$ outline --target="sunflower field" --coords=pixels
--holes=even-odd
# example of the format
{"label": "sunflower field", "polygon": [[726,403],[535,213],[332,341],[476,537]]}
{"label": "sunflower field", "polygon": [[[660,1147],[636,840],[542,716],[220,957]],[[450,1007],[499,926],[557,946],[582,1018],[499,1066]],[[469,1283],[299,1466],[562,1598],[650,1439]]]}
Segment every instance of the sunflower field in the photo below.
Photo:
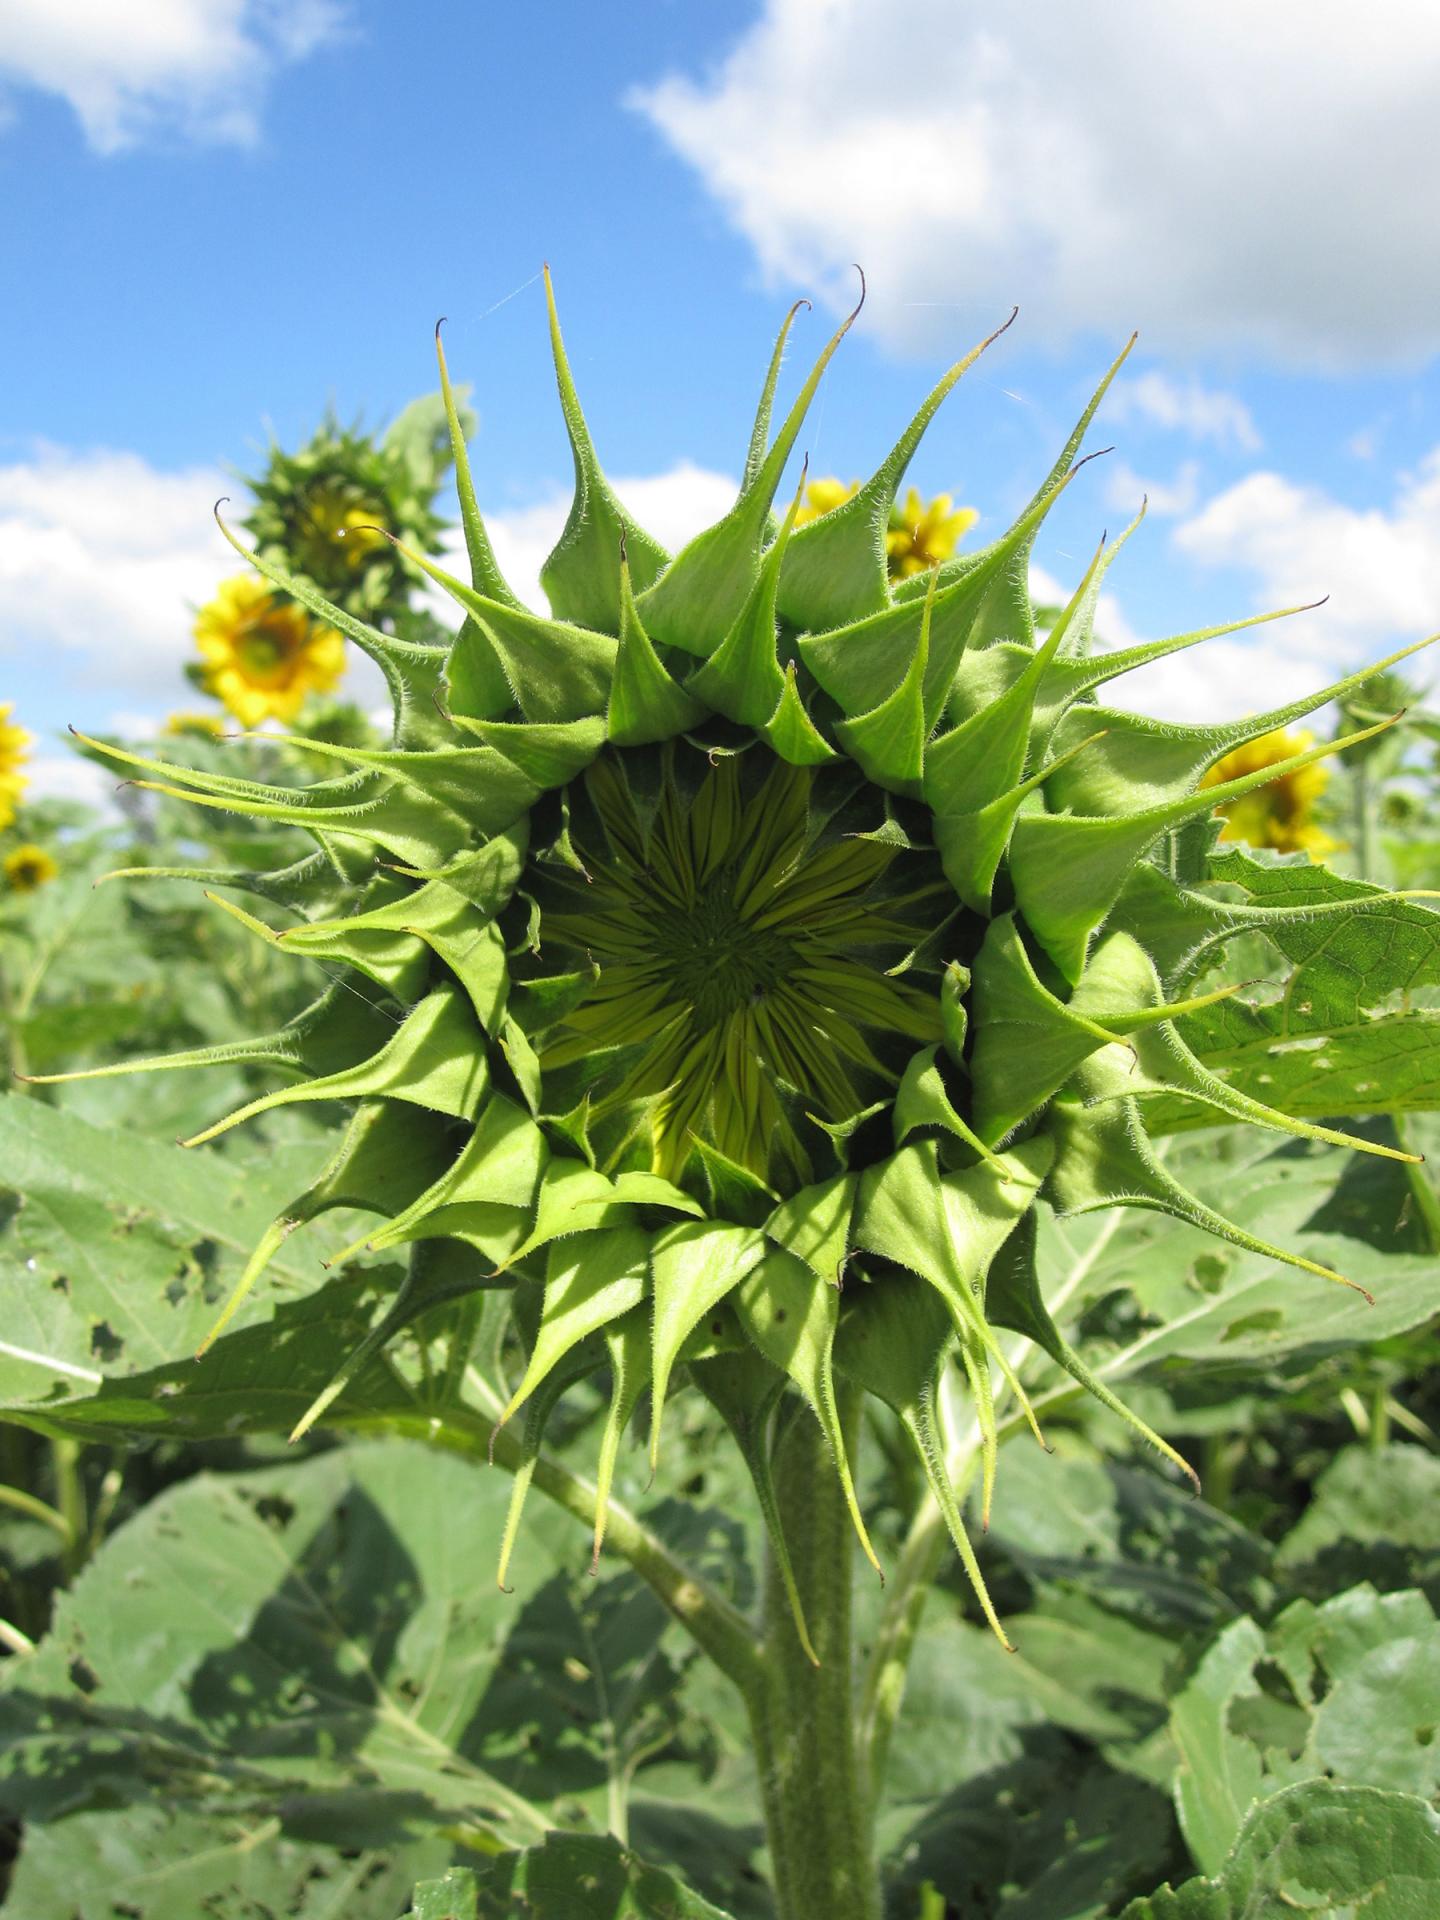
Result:
{"label": "sunflower field", "polygon": [[[1440,1188],[1440,718],[1426,707],[1427,637],[1278,710],[1213,724],[1156,722],[1120,702],[1114,682],[1152,661],[1279,615],[1113,648],[1098,608],[1133,528],[1098,547],[1064,604],[1038,604],[1029,573],[1036,532],[1079,470],[1113,367],[1013,525],[977,541],[983,480],[928,498],[905,478],[919,439],[981,349],[944,375],[867,480],[809,472],[802,427],[848,321],[798,379],[781,369],[793,312],[761,377],[737,501],[674,554],[621,504],[590,435],[552,294],[547,311],[576,496],[534,609],[506,582],[475,499],[467,415],[438,342],[438,387],[377,434],[327,418],[295,451],[273,444],[237,506],[217,509],[233,562],[194,617],[193,705],[152,738],[78,734],[72,750],[114,777],[105,807],[33,797],[25,713],[0,706],[0,1001],[11,1077],[0,1110],[0,1794],[12,1920],[503,1920],[1268,1920],[1295,1913],[1417,1920],[1440,1911]],[[384,713],[349,698],[347,670],[363,654],[384,676]]]}

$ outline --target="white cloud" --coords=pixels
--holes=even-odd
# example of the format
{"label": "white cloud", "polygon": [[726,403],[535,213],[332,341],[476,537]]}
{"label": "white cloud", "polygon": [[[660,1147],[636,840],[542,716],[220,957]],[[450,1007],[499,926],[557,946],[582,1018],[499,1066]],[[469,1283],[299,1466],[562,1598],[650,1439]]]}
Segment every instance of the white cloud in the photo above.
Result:
{"label": "white cloud", "polygon": [[302,58],[340,33],[344,16],[337,0],[140,0],[140,4],[116,5],[113,0],[6,0],[0,8],[0,89],[31,88],[65,98],[76,113],[93,149],[109,154],[153,138],[177,135],[203,143],[249,143],[257,137],[259,112],[267,84],[276,67]]}
{"label": "white cloud", "polygon": [[158,471],[133,453],[99,450],[80,453],[40,444],[28,460],[0,466],[0,649],[34,663],[53,658],[55,674],[84,684],[87,702],[100,689],[113,698],[175,701],[187,692],[179,667],[191,652],[191,607],[209,598],[218,579],[238,569],[210,519],[213,500],[231,489],[219,470]]}
{"label": "white cloud", "polygon": [[900,12],[887,0],[766,0],[761,17],[702,81],[674,74],[630,97],[699,173],[774,280],[815,284],[837,308],[848,303],[857,258],[870,276],[873,321],[893,343],[928,346],[988,329],[1016,299],[1032,331],[1050,342],[1093,329],[1115,339],[1136,326],[1166,349],[1240,346],[1332,364],[1418,359],[1440,346],[1440,197],[1433,193],[1434,103],[1440,88],[1440,10],[1431,1],[1255,0],[1112,0],[1100,7],[1049,0],[1002,8],[913,0]]}
{"label": "white cloud", "polygon": [[1174,531],[1177,550],[1204,567],[1241,569],[1254,577],[1256,609],[1303,603],[1328,593],[1328,604],[1287,627],[1298,628],[1303,645],[1347,669],[1436,630],[1440,623],[1440,452],[1436,447],[1413,473],[1401,477],[1389,507],[1356,508],[1272,471],[1255,472],[1217,496]]}
{"label": "white cloud", "polygon": [[[737,481],[684,460],[660,475],[612,479],[613,489],[641,526],[672,551],[722,516],[735,503]],[[571,492],[568,488],[558,489],[530,507],[484,513],[499,567],[519,597],[528,605],[542,612],[549,609],[539,582],[540,569],[560,535],[570,510]],[[436,607],[447,619],[452,612],[449,601]],[[464,552],[458,533],[452,542],[457,552]],[[469,577],[461,567],[460,578]]]}
{"label": "white cloud", "polygon": [[1195,439],[1255,451],[1262,443],[1249,409],[1238,397],[1228,392],[1207,388],[1193,378],[1183,384],[1153,369],[1130,380],[1119,380],[1106,398],[1106,415],[1114,421],[1138,418],[1165,429],[1182,432]]}
{"label": "white cloud", "polygon": [[1195,507],[1199,494],[1199,465],[1193,461],[1184,461],[1171,482],[1143,478],[1122,460],[1107,469],[1105,496],[1107,503],[1131,515],[1138,511],[1142,501],[1148,502],[1148,512],[1161,517],[1172,517],[1188,513]]}

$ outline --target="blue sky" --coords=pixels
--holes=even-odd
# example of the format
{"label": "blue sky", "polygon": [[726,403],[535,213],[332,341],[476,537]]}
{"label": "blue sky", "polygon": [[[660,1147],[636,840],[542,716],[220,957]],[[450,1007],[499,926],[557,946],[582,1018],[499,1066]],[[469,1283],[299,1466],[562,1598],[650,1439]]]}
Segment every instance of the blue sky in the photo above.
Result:
{"label": "blue sky", "polygon": [[431,383],[430,327],[445,312],[452,369],[475,389],[478,481],[502,549],[528,581],[562,510],[568,458],[552,396],[538,267],[551,260],[577,377],[605,460],[671,539],[724,503],[777,320],[798,293],[816,296],[798,352],[814,350],[864,262],[873,296],[805,433],[813,470],[861,474],[933,378],[1019,301],[1021,319],[950,400],[913,469],[923,490],[951,489],[996,528],[1036,482],[1097,374],[1134,324],[1143,340],[1092,443],[1116,445],[1064,502],[1036,557],[1054,581],[1071,584],[1103,528],[1117,529],[1148,486],[1152,518],[1112,576],[1111,633],[1149,637],[1331,591],[1331,608],[1293,627],[1134,682],[1135,702],[1183,712],[1244,712],[1440,625],[1440,224],[1426,154],[1440,65],[1440,16],[1416,0],[1379,0],[1362,22],[1336,0],[1217,0],[1203,9],[1118,0],[1085,23],[1061,0],[1008,9],[914,0],[899,38],[889,0],[637,0],[614,10],[559,0],[526,9],[422,0],[175,0],[161,25],[93,0],[13,0],[0,23],[0,225],[10,295],[0,307],[0,352],[9,375],[0,426],[0,691],[37,733],[154,717],[179,701],[191,602],[230,567],[207,518],[211,499],[265,438],[299,439],[327,403],[380,420]]}

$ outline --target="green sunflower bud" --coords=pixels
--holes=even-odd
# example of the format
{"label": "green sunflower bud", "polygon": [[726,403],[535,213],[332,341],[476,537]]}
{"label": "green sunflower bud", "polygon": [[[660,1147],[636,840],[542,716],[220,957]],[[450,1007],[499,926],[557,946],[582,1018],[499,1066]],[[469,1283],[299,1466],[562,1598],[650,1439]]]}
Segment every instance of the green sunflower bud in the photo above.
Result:
{"label": "green sunflower bud", "polygon": [[[251,887],[296,916],[280,933],[231,907],[259,937],[358,979],[267,1040],[101,1071],[245,1061],[291,1077],[195,1137],[201,1140],[292,1100],[357,1103],[332,1165],[266,1235],[240,1284],[252,1288],[282,1238],[330,1205],[364,1206],[380,1220],[361,1247],[457,1240],[479,1255],[477,1286],[512,1303],[513,1387],[501,1421],[523,1424],[523,1461],[501,1551],[502,1582],[546,1421],[566,1387],[600,1371],[611,1387],[599,1448],[596,1554],[618,1447],[648,1389],[654,1461],[667,1397],[692,1382],[722,1413],[750,1465],[803,1646],[810,1648],[769,1474],[777,1422],[815,1418],[828,1441],[861,1544],[873,1560],[837,1409],[836,1374],[891,1407],[917,1455],[987,1614],[999,1632],[943,1461],[941,1372],[958,1367],[983,1442],[985,1516],[996,1479],[997,1392],[1009,1392],[1040,1435],[1000,1332],[1023,1334],[1175,1465],[1185,1464],[1089,1370],[1057,1331],[1033,1259],[1038,1208],[1156,1207],[1327,1281],[1342,1277],[1259,1241],[1189,1195],[1165,1170],[1146,1134],[1146,1113],[1178,1098],[1226,1118],[1328,1141],[1349,1137],[1264,1105],[1205,1068],[1176,1023],[1236,990],[1167,995],[1175,951],[1283,920],[1284,908],[1224,909],[1172,879],[1171,835],[1215,808],[1378,733],[1387,719],[1207,786],[1207,773],[1241,746],[1361,686],[1360,674],[1277,712],[1218,727],[1156,724],[1096,703],[1107,680],[1233,625],[1104,655],[1090,651],[1098,588],[1124,541],[1101,550],[1042,641],[1033,629],[1027,562],[1039,526],[1075,473],[1081,440],[1112,369],[1032,502],[1000,538],[919,575],[891,576],[884,531],[921,432],[975,355],[946,374],[871,481],[835,510],[796,523],[805,480],[777,527],[771,505],[837,333],[772,439],[772,360],[735,507],[673,559],[635,525],[603,478],[550,304],[552,343],[576,472],[576,506],[543,575],[553,613],[526,610],[501,577],[481,519],[444,356],[440,376],[472,578],[458,581],[425,556],[426,529],[382,511],[385,545],[448,591],[462,619],[452,647],[419,645],[366,622],[387,600],[322,592],[328,554],[266,520],[256,567],[380,662],[395,702],[393,743],[296,742],[335,772],[293,792],[92,744],[166,793],[307,828],[318,855],[282,876],[204,876]],[[366,1355],[406,1321],[403,1299],[366,1342]],[[344,1388],[353,1354],[301,1428]]]}

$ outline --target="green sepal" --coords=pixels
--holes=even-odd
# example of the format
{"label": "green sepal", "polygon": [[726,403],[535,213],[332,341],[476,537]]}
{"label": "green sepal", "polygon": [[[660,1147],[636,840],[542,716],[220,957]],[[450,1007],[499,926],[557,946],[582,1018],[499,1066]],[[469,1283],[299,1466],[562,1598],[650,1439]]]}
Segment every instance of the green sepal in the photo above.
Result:
{"label": "green sepal", "polygon": [[[980,614],[973,644],[986,647],[995,641],[1018,641],[1029,647],[1033,642],[1034,626],[1029,584],[1029,558],[1039,525],[1076,468],[1076,458],[1085,435],[1109,387],[1134,346],[1137,336],[1133,334],[1097,387],[1052,468],[1017,524],[1027,529],[1002,571],[995,576]],[[1010,540],[1009,534],[992,547],[945,563],[941,571],[942,585],[962,573],[968,565],[986,561]],[[896,599],[912,599],[922,590],[915,579],[898,584]]]}
{"label": "green sepal", "polygon": [[774,398],[790,332],[800,308],[811,310],[811,301],[801,298],[792,305],[782,324],[773,349],[756,412],[742,477],[742,491],[748,489],[754,482],[764,464],[769,444]]}
{"label": "green sepal", "polygon": [[859,312],[858,305],[825,346],[765,457],[742,490],[734,506],[720,521],[687,544],[639,601],[641,614],[653,640],[707,658],[730,632],[756,585],[773,496],[805,415],[828,362]]}
{"label": "green sepal", "polygon": [[399,746],[423,746],[445,736],[446,728],[434,702],[447,659],[447,649],[410,643],[372,627],[325,597],[306,576],[292,573],[271,554],[247,549],[232,532],[216,510],[215,518],[225,540],[273,586],[348,638],[376,663],[385,678],[394,713],[394,740]]}
{"label": "green sepal", "polygon": [[[504,941],[491,915],[503,905],[519,876],[520,859],[515,839],[500,837],[454,864],[467,872],[464,891],[444,876],[429,880],[419,888],[349,920],[288,928],[277,940],[283,950],[321,958],[338,958],[375,972],[368,956],[387,939],[410,937],[444,962],[462,983],[486,1032],[496,1034],[504,1011],[509,982]],[[495,905],[487,911],[473,896],[483,888],[485,875],[490,877]]]}
{"label": "green sepal", "polygon": [[1018,787],[1029,755],[1035,703],[1049,667],[1056,658],[1078,609],[1089,595],[1104,553],[1103,544],[1041,647],[1009,687],[978,712],[935,741],[925,755],[924,799],[935,814],[974,814]]}
{"label": "green sepal", "polygon": [[776,1203],[776,1194],[758,1175],[723,1153],[698,1135],[692,1135],[692,1149],[703,1170],[711,1202],[708,1211],[712,1216],[750,1226],[761,1226]]}
{"label": "green sepal", "polygon": [[917,1275],[899,1271],[861,1287],[842,1318],[835,1348],[835,1367],[866,1392],[884,1401],[895,1412],[915,1451],[985,1617],[1007,1652],[1014,1650],[999,1621],[971,1543],[944,1462],[944,1447],[935,1422],[939,1378],[955,1336],[950,1317],[939,1295]]}
{"label": "green sepal", "polygon": [[760,1261],[766,1251],[763,1236],[753,1228],[705,1221],[683,1222],[664,1230],[654,1241],[651,1258],[653,1305],[651,1367],[652,1400],[650,1457],[652,1469],[658,1464],[662,1417],[671,1373],[690,1334]]}
{"label": "green sepal", "polygon": [[550,1154],[542,1132],[530,1117],[502,1094],[488,1098],[464,1147],[404,1209],[396,1212],[382,1228],[363,1237],[334,1257],[333,1266],[363,1249],[374,1251],[454,1232],[482,1252],[497,1238],[517,1245],[524,1234],[517,1231],[529,1217]]}
{"label": "green sepal", "polygon": [[1234,1120],[1415,1165],[1420,1157],[1369,1139],[1303,1121],[1251,1098],[1204,1068],[1168,1019],[1160,1024],[1131,1034],[1128,1059],[1098,1053],[1084,1068],[1084,1097],[1087,1103],[1131,1097],[1139,1099],[1165,1094],[1178,1095],[1210,1107]]}
{"label": "green sepal", "polygon": [[1049,1140],[1037,1137],[1003,1157],[1004,1175],[987,1163],[956,1173],[942,1174],[935,1140],[910,1144],[864,1176],[855,1212],[854,1233],[859,1246],[919,1275],[941,1295],[961,1340],[976,1343],[995,1360],[1043,1445],[1025,1390],[984,1315],[984,1284],[989,1265],[1020,1217],[1033,1203],[1054,1151]]}
{"label": "green sepal", "polygon": [[[482,595],[420,554],[410,556],[465,612],[501,664],[514,701],[528,722],[567,722],[604,713],[616,652],[616,640],[603,633],[541,616]],[[489,682],[476,663],[466,629],[461,628],[446,673],[447,706],[451,716],[486,721],[497,717],[485,691]]]}
{"label": "green sepal", "polygon": [[607,1524],[611,1489],[620,1444],[649,1378],[649,1319],[643,1304],[638,1304],[622,1317],[607,1324],[601,1331],[609,1359],[612,1382],[611,1395],[603,1425],[596,1474],[596,1495],[591,1572],[596,1574]]}
{"label": "green sepal", "polygon": [[912,797],[920,795],[927,758],[926,744],[933,721],[926,711],[925,682],[930,653],[930,640],[936,573],[931,571],[931,590],[924,603],[916,646],[903,677],[892,693],[872,710],[855,718],[836,721],[834,731],[849,755],[872,782],[888,790]]}
{"label": "green sepal", "polygon": [[467,1265],[474,1257],[469,1249],[451,1245],[433,1249],[431,1262],[413,1261],[387,1313],[342,1359],[324,1388],[316,1395],[288,1435],[291,1445],[303,1438],[341,1395],[347,1385],[410,1323],[444,1303],[465,1298],[478,1290],[480,1282],[473,1268]]}
{"label": "green sepal", "polygon": [[949,1096],[938,1063],[939,1048],[931,1046],[916,1053],[908,1063],[898,1087],[892,1112],[893,1136],[896,1148],[903,1146],[911,1133],[920,1127],[936,1126],[951,1134],[1003,1176],[1008,1172],[1004,1163],[958,1113]]}
{"label": "green sepal", "polygon": [[783,689],[776,707],[763,729],[768,744],[779,757],[795,766],[815,766],[838,760],[841,756],[828,744],[808,713],[798,689],[795,662],[786,664]]}
{"label": "green sepal", "polygon": [[1177,1450],[1129,1408],[1081,1359],[1057,1328],[1042,1295],[1036,1261],[1037,1227],[1033,1212],[1024,1219],[992,1265],[987,1292],[987,1310],[993,1323],[1029,1338],[1078,1383],[1188,1478],[1197,1496],[1202,1492],[1199,1475]]}
{"label": "green sepal", "polygon": [[[446,810],[470,830],[470,834],[490,837],[519,826],[540,789],[509,752],[493,747],[474,748],[451,745],[418,753],[354,747],[297,736],[290,742],[294,747],[339,760],[360,772],[386,775],[401,788]],[[411,864],[431,868],[445,863],[445,856]],[[460,720],[456,724],[472,728],[477,724]]]}
{"label": "green sepal", "polygon": [[786,1374],[749,1347],[735,1353],[722,1353],[690,1361],[690,1375],[697,1388],[724,1419],[751,1476],[775,1568],[779,1573],[801,1648],[814,1666],[821,1665],[810,1637],[775,1492],[770,1457],[770,1433],[775,1407],[786,1386]]}
{"label": "green sepal", "polygon": [[521,1459],[515,1471],[497,1562],[497,1584],[503,1593],[514,1591],[505,1583],[526,1500],[532,1482],[550,1415],[569,1387],[606,1364],[607,1354],[603,1336],[595,1335],[573,1347],[540,1382],[527,1402],[521,1444]]}
{"label": "green sepal", "polygon": [[[950,813],[939,811],[932,814],[934,839],[946,876],[964,904],[974,911],[988,916],[996,875],[1022,804],[1050,778],[1062,760],[1050,759],[1025,780],[974,812]],[[1102,736],[1098,731],[1076,742],[1061,759],[1074,758]]]}
{"label": "green sepal", "polygon": [[457,724],[503,758],[538,792],[566,785],[594,760],[605,744],[605,722],[598,716],[563,722],[518,723],[469,720],[456,715]]}
{"label": "green sepal", "polygon": [[877,1572],[881,1572],[856,1496],[834,1388],[832,1353],[839,1317],[839,1292],[804,1261],[780,1247],[771,1246],[735,1292],[735,1307],[745,1334],[764,1359],[787,1375],[816,1414],[829,1445],[853,1524],[863,1550]]}
{"label": "green sepal", "polygon": [[353,838],[370,847],[382,848],[401,861],[420,865],[441,863],[465,843],[469,825],[450,809],[387,775],[367,771],[302,789],[279,788],[152,759],[78,733],[74,736],[109,759],[164,776],[158,781],[137,780],[137,786],[209,808],[272,819],[305,829],[319,838],[324,834]]}
{"label": "green sepal", "polygon": [[760,729],[774,716],[783,700],[786,682],[777,657],[776,597],[780,570],[803,493],[807,468],[803,468],[798,488],[777,534],[761,560],[757,576],[732,627],[711,654],[688,676],[685,688],[710,708],[741,724]]}
{"label": "green sepal", "polygon": [[291,1019],[281,1030],[264,1036],[185,1049],[161,1055],[126,1058],[97,1067],[43,1075],[16,1074],[16,1078],[28,1084],[54,1084],[137,1074],[197,1069],[223,1065],[267,1066],[305,1077],[334,1073],[368,1059],[393,1029],[392,1015],[345,987],[336,984]]}
{"label": "green sepal", "polygon": [[[351,933],[344,923],[309,923],[290,929],[275,930],[236,904],[206,890],[206,898],[262,941],[290,954],[300,953],[315,961],[336,960],[361,972],[403,1006],[422,995],[430,970],[430,958],[423,941],[403,930],[379,929]],[[394,897],[398,883],[390,876],[377,876],[366,894],[378,892]],[[309,935],[310,924],[315,924],[315,938],[292,948],[284,946],[286,934]]]}
{"label": "green sepal", "polygon": [[[1239,989],[1228,986],[1186,1002],[1164,1004],[1153,969],[1128,934],[1110,934],[1096,951],[1069,1003],[1062,1002],[1037,976],[1013,915],[1005,914],[991,922],[974,965],[976,1030],[971,1062],[974,1125],[982,1139],[992,1147],[1061,1089],[1081,1063],[1126,1035],[1230,996]],[[1123,1049],[1122,1073],[1134,1069],[1134,1049]]]}
{"label": "green sepal", "polygon": [[584,1163],[555,1155],[544,1170],[536,1200],[535,1219],[530,1234],[506,1264],[513,1265],[558,1238],[630,1222],[634,1205],[656,1206],[696,1216],[703,1211],[697,1202],[662,1176],[640,1171],[624,1171],[613,1179]]}
{"label": "green sepal", "polygon": [[1019,910],[1031,930],[1070,982],[1079,981],[1091,934],[1104,921],[1122,891],[1131,870],[1160,835],[1272,781],[1371,738],[1395,723],[1390,718],[1373,727],[1318,745],[1236,779],[1118,818],[1030,813],[1018,816],[1012,833],[1009,865]]}
{"label": "green sepal", "polygon": [[511,1014],[532,1042],[558,1024],[588,997],[600,976],[600,969],[593,961],[588,968],[512,982],[508,1004]]}
{"label": "green sepal", "polygon": [[350,1119],[339,1148],[315,1182],[286,1206],[256,1243],[241,1275],[196,1353],[200,1358],[224,1330],[290,1234],[326,1211],[344,1206],[384,1214],[398,1213],[441,1171],[450,1149],[448,1125],[441,1116],[401,1109],[386,1101],[362,1102]]}
{"label": "green sepal", "polygon": [[942,970],[939,1000],[942,1042],[952,1063],[963,1071],[968,1072],[965,1050],[968,1027],[968,1014],[965,997],[971,986],[972,973],[958,961],[950,960]]}
{"label": "green sepal", "polygon": [[851,1222],[860,1175],[844,1172],[798,1190],[773,1210],[764,1223],[767,1237],[810,1264],[817,1276],[833,1287],[841,1287],[849,1252]]}
{"label": "green sepal", "polygon": [[1157,1159],[1145,1132],[1136,1101],[1122,1097],[1088,1108],[1071,1098],[1055,1102],[1047,1116],[1046,1129],[1055,1143],[1055,1157],[1047,1177],[1045,1196],[1059,1215],[1069,1217],[1122,1205],[1164,1213],[1247,1250],[1331,1281],[1353,1286],[1335,1271],[1262,1240],[1239,1227],[1189,1193]]}
{"label": "green sepal", "polygon": [[457,987],[445,983],[426,997],[392,1032],[391,1040],[372,1057],[355,1066],[279,1090],[249,1103],[181,1144],[199,1146],[260,1113],[295,1102],[384,1096],[464,1119],[473,1116],[489,1084],[489,1072],[481,1036],[465,997]]}
{"label": "green sepal", "polygon": [[631,747],[662,742],[699,724],[708,714],[705,704],[673,679],[659,659],[636,610],[628,563],[622,556],[620,571],[620,614],[618,653],[609,695],[606,725],[609,739],[617,746]]}
{"label": "green sepal", "polygon": [[852,497],[800,529],[781,575],[779,609],[786,622],[798,630],[823,631],[890,604],[886,537],[890,514],[909,463],[935,413],[966,371],[1015,319],[1013,311],[1009,320],[957,362],[936,383],[874,475]]}
{"label": "green sepal", "polygon": [[323,846],[293,864],[270,873],[217,868],[152,866],[114,869],[96,879],[97,887],[112,881],[147,879],[188,881],[209,888],[222,887],[251,894],[288,910],[301,913],[328,910],[342,897],[350,884]]}
{"label": "green sepal", "polygon": [[575,487],[569,516],[556,546],[541,568],[540,581],[556,618],[608,633],[614,632],[620,604],[620,552],[626,550],[633,576],[642,592],[660,575],[670,558],[665,549],[636,523],[617,498],[603,474],[578,398],[561,333],[548,266],[544,275],[551,342],[561,406],[574,461]]}
{"label": "green sepal", "polygon": [[[950,572],[951,562],[917,579],[924,596],[898,597],[894,605],[846,626],[822,633],[802,634],[795,643],[801,658],[819,685],[851,717],[868,713],[885,703],[910,672],[922,632],[928,632],[928,654],[922,681],[926,733],[933,729],[945,711],[959,671],[970,650],[988,642],[987,614],[998,582],[1017,564],[1022,567],[1027,542],[1059,493],[1038,500],[999,542],[966,560],[959,573]],[[932,608],[927,629],[923,606]]]}
{"label": "green sepal", "polygon": [[501,572],[479,509],[471,471],[465,434],[450,380],[441,333],[443,320],[435,326],[435,343],[442,398],[454,465],[456,488],[460,504],[462,527],[475,590],[489,598],[523,611],[523,606]]}
{"label": "green sepal", "polygon": [[641,1229],[627,1224],[568,1236],[550,1251],[540,1323],[524,1374],[502,1412],[496,1429],[504,1425],[574,1347],[638,1305],[644,1296],[648,1259],[648,1239]]}
{"label": "green sepal", "polygon": [[1297,721],[1362,685],[1367,679],[1433,643],[1433,637],[1403,649],[1312,694],[1262,714],[1251,714],[1234,721],[1207,725],[1161,722],[1136,714],[1091,708],[1072,709],[1055,729],[1054,748],[1063,753],[1081,732],[1103,722],[1104,742],[1097,749],[1054,769],[1046,786],[1046,806],[1053,812],[1066,811],[1084,815],[1123,815],[1189,793],[1209,766],[1234,748]]}

